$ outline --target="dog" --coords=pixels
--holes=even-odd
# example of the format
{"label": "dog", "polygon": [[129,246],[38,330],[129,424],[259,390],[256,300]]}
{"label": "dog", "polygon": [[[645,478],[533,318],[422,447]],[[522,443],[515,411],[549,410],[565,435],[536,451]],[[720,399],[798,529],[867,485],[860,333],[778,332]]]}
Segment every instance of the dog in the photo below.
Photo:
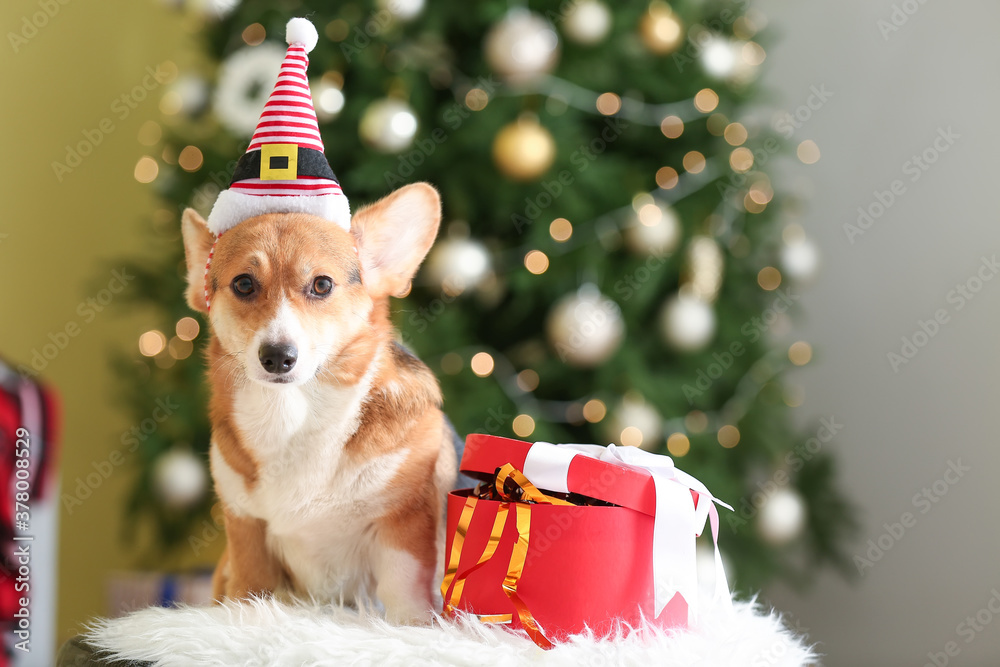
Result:
{"label": "dog", "polygon": [[389,316],[389,297],[404,294],[439,231],[441,200],[433,186],[416,182],[353,214],[349,231],[308,213],[271,213],[248,219],[216,238],[197,211],[188,208],[181,217],[188,278],[187,303],[208,316],[211,337],[207,351],[212,437],[209,466],[223,513],[227,543],[212,580],[215,600],[272,594],[348,604],[377,598],[391,623],[412,624],[429,620],[444,551],[444,497],[454,485],[457,469],[453,432],[441,409],[442,393],[433,372],[396,340]]}

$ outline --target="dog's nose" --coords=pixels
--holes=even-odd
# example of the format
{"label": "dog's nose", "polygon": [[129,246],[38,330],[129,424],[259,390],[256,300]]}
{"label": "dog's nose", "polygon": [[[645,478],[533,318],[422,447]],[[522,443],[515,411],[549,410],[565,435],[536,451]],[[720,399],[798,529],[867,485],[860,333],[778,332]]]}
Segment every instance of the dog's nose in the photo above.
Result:
{"label": "dog's nose", "polygon": [[294,367],[297,360],[297,348],[291,344],[279,344],[275,345],[265,344],[260,347],[259,352],[259,360],[264,369],[269,373],[282,374],[289,372]]}

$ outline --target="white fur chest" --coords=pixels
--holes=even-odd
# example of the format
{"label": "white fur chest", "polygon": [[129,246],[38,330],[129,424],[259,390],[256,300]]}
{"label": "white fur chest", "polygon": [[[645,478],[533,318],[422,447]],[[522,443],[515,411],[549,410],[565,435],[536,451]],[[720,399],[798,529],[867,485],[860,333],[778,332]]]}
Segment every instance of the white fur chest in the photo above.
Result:
{"label": "white fur chest", "polygon": [[354,595],[367,581],[372,521],[382,513],[381,501],[385,487],[398,472],[405,457],[405,450],[361,463],[345,460],[342,447],[358,428],[361,410],[371,386],[371,373],[356,385],[338,388],[313,382],[302,386],[269,387],[250,382],[234,394],[233,417],[244,444],[258,463],[258,479],[251,489],[225,461],[216,447],[212,448],[212,468],[217,490],[229,511],[266,520],[269,544],[280,554],[296,580],[314,596],[331,599]]}

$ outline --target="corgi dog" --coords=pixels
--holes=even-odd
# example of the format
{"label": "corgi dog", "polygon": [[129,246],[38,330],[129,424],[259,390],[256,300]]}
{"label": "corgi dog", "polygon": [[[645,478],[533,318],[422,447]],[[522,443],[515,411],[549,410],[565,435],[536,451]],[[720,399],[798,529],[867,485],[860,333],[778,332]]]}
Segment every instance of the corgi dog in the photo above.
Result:
{"label": "corgi dog", "polygon": [[441,214],[440,196],[430,184],[408,185],[352,215],[349,231],[308,213],[272,213],[249,218],[217,238],[192,208],[183,212],[182,229],[188,276],[188,305],[208,315],[211,339],[207,349],[212,435],[209,464],[222,509],[227,543],[212,580],[216,600],[271,594],[343,603],[378,599],[392,623],[419,623],[431,618],[434,581],[440,577],[444,538],[444,501],[458,474],[452,428],[441,411],[442,396],[434,374],[395,339],[389,316],[389,297],[404,293],[437,235]]}

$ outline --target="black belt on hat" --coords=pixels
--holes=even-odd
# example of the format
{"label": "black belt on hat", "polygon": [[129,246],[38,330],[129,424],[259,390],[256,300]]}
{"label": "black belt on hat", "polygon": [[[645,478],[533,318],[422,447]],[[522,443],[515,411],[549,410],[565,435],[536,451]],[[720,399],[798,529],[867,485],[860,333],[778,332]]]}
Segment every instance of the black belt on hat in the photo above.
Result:
{"label": "black belt on hat", "polygon": [[292,180],[303,177],[323,178],[339,183],[324,154],[320,151],[291,144],[264,144],[261,149],[245,153],[239,160],[230,184],[249,179],[278,180]]}

